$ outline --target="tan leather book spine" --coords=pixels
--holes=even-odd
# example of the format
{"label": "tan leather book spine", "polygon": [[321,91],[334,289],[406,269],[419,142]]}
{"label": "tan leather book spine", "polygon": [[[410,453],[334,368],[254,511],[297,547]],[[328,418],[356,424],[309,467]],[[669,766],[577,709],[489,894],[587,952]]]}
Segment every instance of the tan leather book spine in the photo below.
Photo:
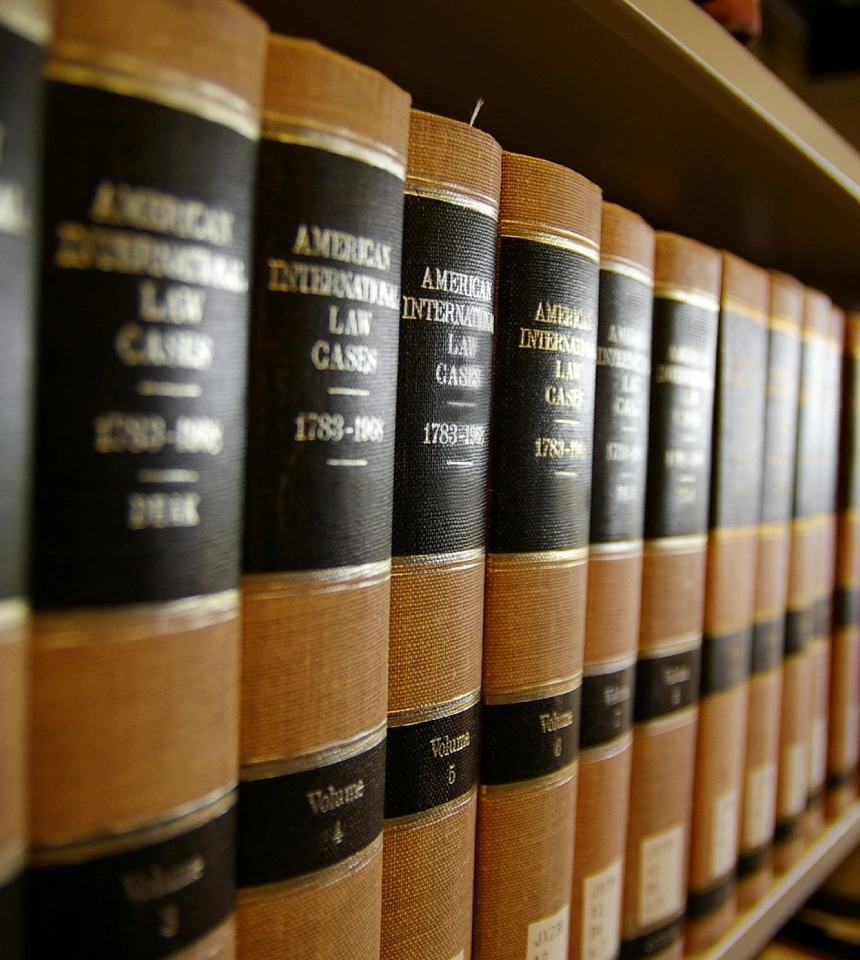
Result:
{"label": "tan leather book spine", "polygon": [[827,813],[830,817],[840,815],[857,796],[857,767],[860,760],[860,589],[860,314],[848,313],[844,325],[841,431],[837,525],[836,578],[835,584],[827,780]]}
{"label": "tan leather book spine", "polygon": [[602,217],[593,467],[580,746],[580,760],[569,955],[570,960],[614,960],[620,948],[622,895],[632,739],[633,701],[640,607],[653,291],[654,232],[639,216],[617,205],[604,203]]}
{"label": "tan leather book spine", "polygon": [[266,29],[262,21],[232,0],[190,5],[169,0],[132,0],[119,13],[113,0],[59,0],[48,58],[32,582],[34,608],[29,783],[31,856],[25,913],[27,955],[232,957],[238,689],[238,592],[251,206]]}
{"label": "tan leather book spine", "polygon": [[825,353],[824,337],[829,323],[830,302],[824,294],[805,288],[803,294],[802,344],[790,553],[788,604],[785,624],[780,746],[777,791],[777,820],[775,830],[775,862],[779,872],[788,869],[805,847],[805,814],[808,798],[813,697],[813,663],[811,645],[815,632],[817,587],[822,560],[822,517],[820,509],[820,460],[818,444],[821,392]]}
{"label": "tan leather book spine", "polygon": [[736,912],[735,877],[740,835],[744,762],[746,752],[750,657],[752,649],[764,444],[767,375],[769,280],[766,272],[729,253],[724,253],[715,391],[703,648],[693,808],[686,945],[689,954],[715,943],[732,922]]}
{"label": "tan leather book spine", "polygon": [[257,179],[249,405],[243,603],[242,676],[237,862],[237,955],[246,960],[288,955],[295,960],[379,960],[380,938],[392,500],[404,179],[408,144],[409,96],[380,74],[311,41],[272,35],[269,45]]}
{"label": "tan leather book spine", "polygon": [[641,610],[635,701],[631,782],[622,919],[622,959],[678,957],[682,954],[703,621],[712,421],[721,267],[721,255],[711,248],[674,234],[656,233],[650,410]]}
{"label": "tan leather book spine", "polygon": [[755,611],[750,669],[749,701],[737,893],[739,910],[756,902],[770,887],[773,876],[773,840],[776,812],[776,790],[779,749],[783,651],[788,584],[788,572],[801,348],[800,332],[803,307],[803,287],[788,276],[773,273],[770,277],[769,334],[766,417],[761,505],[762,517],[758,540]]}
{"label": "tan leather book spine", "polygon": [[28,531],[31,470],[33,364],[37,262],[37,236],[33,221],[40,190],[41,144],[44,50],[50,34],[50,8],[40,0],[0,0],[0,57],[4,78],[0,88],[0,411],[0,530],[3,536],[0,551],[0,957],[19,960],[23,950],[21,919],[22,873],[27,842],[26,820],[25,725],[28,679],[29,602],[27,594]]}
{"label": "tan leather book spine", "polygon": [[[485,531],[494,317],[496,253],[502,150],[490,136],[466,124],[417,110],[411,113],[405,202],[395,463],[383,873],[382,954],[383,960],[450,960],[471,955],[483,612]],[[443,901],[449,906],[441,913],[432,907]]]}
{"label": "tan leather book spine", "polygon": [[810,644],[812,671],[812,718],[809,730],[809,776],[806,823],[806,832],[809,839],[814,839],[824,830],[829,728],[829,707],[832,601],[835,571],[836,529],[836,493],[837,483],[844,313],[834,308],[825,297],[826,305],[821,317],[819,378],[817,412],[816,496],[818,523],[818,550],[815,571],[813,634]]}
{"label": "tan leather book spine", "polygon": [[473,955],[478,960],[515,960],[544,950],[548,957],[565,957],[568,943],[579,740],[597,326],[601,190],[571,170],[542,160],[505,153],[502,162],[496,344],[486,582],[482,708],[482,747],[477,830]]}

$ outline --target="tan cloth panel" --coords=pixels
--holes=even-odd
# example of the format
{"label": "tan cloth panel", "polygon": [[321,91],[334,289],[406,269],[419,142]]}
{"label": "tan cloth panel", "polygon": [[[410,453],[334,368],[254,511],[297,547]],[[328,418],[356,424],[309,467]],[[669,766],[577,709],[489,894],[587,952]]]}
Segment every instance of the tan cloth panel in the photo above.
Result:
{"label": "tan cloth panel", "polygon": [[721,256],[719,252],[710,247],[689,238],[666,232],[658,231],[656,235],[655,260],[655,288],[664,284],[676,287],[684,287],[710,295],[715,299],[719,297],[721,280]]}
{"label": "tan cloth panel", "polygon": [[849,588],[860,588],[860,513],[850,512],[843,512],[838,517],[838,526],[839,530],[838,539],[837,568],[839,585]]}
{"label": "tan cloth panel", "polygon": [[793,608],[805,606],[811,603],[815,597],[815,585],[820,554],[819,517],[803,520],[793,520],[791,526],[788,605]]}
{"label": "tan cloth panel", "polygon": [[[858,762],[858,738],[860,722],[860,705],[857,698],[860,693],[860,627],[837,629],[832,640],[832,664],[830,694],[830,718],[828,756],[828,772],[838,776],[854,769]],[[853,781],[840,791],[841,796],[838,802],[834,800],[841,810],[846,800],[856,795],[856,785]]]}
{"label": "tan cloth panel", "polygon": [[666,549],[665,541],[645,542],[644,551],[639,646],[640,652],[657,652],[669,639],[688,634],[701,634],[704,600],[706,551],[703,538],[694,543],[686,542],[679,545],[678,549]]}
{"label": "tan cloth panel", "polygon": [[408,711],[421,705],[440,704],[478,689],[481,683],[481,672],[484,584],[484,556],[469,560],[427,565],[396,561],[392,567],[390,636],[388,680],[388,714]]}
{"label": "tan cloth panel", "polygon": [[[567,904],[572,877],[577,786],[577,775],[568,769],[558,775],[520,784],[479,788],[473,947],[473,960],[522,960],[526,954],[528,925],[554,915]],[[535,848],[544,854],[539,862],[535,857]]]}
{"label": "tan cloth panel", "polygon": [[7,881],[9,870],[17,870],[21,865],[26,843],[25,746],[25,723],[27,692],[27,655],[26,642],[27,626],[26,611],[22,604],[19,616],[6,618],[0,629],[0,887]]}
{"label": "tan cloth panel", "polygon": [[[812,702],[813,718],[810,730],[814,730],[815,724],[823,724],[826,731],[829,725],[830,654],[830,643],[829,638],[816,637],[810,648],[812,668],[812,682],[813,698]],[[810,795],[816,794],[824,788],[825,780],[813,766],[813,751],[810,745]],[[826,753],[827,743],[827,733],[826,732],[823,746]],[[822,767],[826,773],[826,762]]]}
{"label": "tan cloth panel", "polygon": [[[485,697],[538,690],[550,683],[567,680],[577,676],[581,669],[583,652],[583,632],[587,567],[586,559],[544,560],[536,553],[533,560],[488,555],[485,602],[483,692]],[[562,636],[568,642],[557,642]]]}
{"label": "tan cloth panel", "polygon": [[[194,610],[198,601],[189,601],[184,613],[169,614],[172,605],[67,613],[38,613],[33,618],[32,685],[30,731],[30,837],[39,846],[127,829],[164,817],[165,813],[235,783],[237,767],[238,635],[238,604],[231,601],[207,620]],[[86,678],[86,683],[69,683],[70,678]]]}
{"label": "tan cloth panel", "polygon": [[630,657],[636,654],[639,623],[643,561],[641,544],[637,544],[623,554],[613,552],[605,553],[592,549],[589,554],[587,580],[584,661],[587,670],[589,664],[598,664],[618,658]]}
{"label": "tan cloth panel", "polygon": [[604,202],[602,206],[601,245],[601,259],[628,261],[649,273],[653,273],[654,263],[655,239],[654,231],[638,214],[612,203]]}
{"label": "tan cloth panel", "polygon": [[326,48],[312,40],[273,35],[270,39],[263,100],[265,123],[283,122],[307,129],[338,133],[388,153],[405,166],[408,148],[408,127],[403,117],[409,107],[410,96],[377,71]]}
{"label": "tan cloth panel", "polygon": [[[808,650],[785,659],[783,665],[783,690],[780,717],[780,741],[777,792],[777,822],[800,816],[800,811],[790,809],[788,805],[791,795],[790,775],[793,752],[801,748],[808,754],[807,738],[811,717],[812,693],[812,665]],[[787,870],[796,861],[806,843],[801,839],[794,838],[775,846],[775,864],[780,872]]]}
{"label": "tan cloth panel", "polygon": [[387,650],[389,611],[389,574],[372,571],[345,581],[300,581],[259,575],[243,578],[243,650],[241,716],[241,758],[243,763],[305,755],[352,738],[381,724],[386,716]]}
{"label": "tan cloth panel", "polygon": [[423,184],[434,185],[449,185],[455,191],[468,194],[498,207],[501,184],[501,147],[491,136],[472,126],[452,119],[414,109],[410,112],[407,182],[407,187],[419,187]]}
{"label": "tan cloth panel", "polygon": [[236,904],[237,939],[241,945],[241,953],[256,960],[285,960],[285,945],[289,945],[288,960],[380,960],[380,904],[382,881],[382,843],[378,841],[361,854],[313,877],[266,888],[258,888],[240,892]]}
{"label": "tan cloth panel", "polygon": [[759,533],[756,578],[755,620],[765,621],[783,617],[785,612],[788,590],[788,576],[790,553],[790,527],[788,523],[761,527]]}
{"label": "tan cloth panel", "polygon": [[[657,723],[639,725],[634,728],[631,770],[630,802],[625,864],[624,892],[622,915],[622,936],[626,939],[633,939],[643,932],[638,923],[639,897],[642,881],[640,869],[640,850],[642,841],[653,835],[680,825],[685,827],[685,844],[688,851],[697,722],[697,710],[692,708]],[[667,956],[679,956],[681,947],[676,947]],[[672,916],[655,925],[661,926],[670,921]],[[681,864],[687,864],[686,851]]]}
{"label": "tan cloth panel", "polygon": [[756,588],[756,566],[758,551],[758,527],[741,529],[712,530],[709,535],[706,575],[704,624],[706,633],[723,633],[743,628],[752,622]]}
{"label": "tan cloth panel", "polygon": [[569,960],[586,960],[582,953],[583,896],[585,880],[595,874],[603,872],[616,861],[622,861],[621,877],[623,878],[623,860],[625,853],[632,756],[632,738],[624,738],[619,746],[618,741],[582,753],[580,759],[579,782],[575,835],[576,839],[570,913]]}
{"label": "tan cloth panel", "polygon": [[162,83],[174,88],[187,88],[189,79],[194,94],[218,105],[231,105],[259,124],[267,29],[265,23],[237,0],[178,3],[173,0],[137,0],[123,3],[120,16],[115,0],[55,0],[54,40],[49,51],[50,59],[115,71],[139,80]]}
{"label": "tan cloth panel", "polygon": [[388,822],[384,830],[382,960],[450,960],[463,950],[467,959],[471,952],[472,911],[477,795],[476,791],[467,796],[466,803],[457,803],[453,810],[438,808],[415,821],[406,823]]}

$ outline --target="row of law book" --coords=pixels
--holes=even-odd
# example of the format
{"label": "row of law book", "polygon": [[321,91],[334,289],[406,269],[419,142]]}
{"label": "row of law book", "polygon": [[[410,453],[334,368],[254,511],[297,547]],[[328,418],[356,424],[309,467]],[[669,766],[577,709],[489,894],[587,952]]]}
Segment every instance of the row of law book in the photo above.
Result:
{"label": "row of law book", "polygon": [[603,960],[677,957],[713,942],[854,796],[860,724],[860,320],[793,279],[648,225],[577,173],[546,160],[508,153],[474,126],[413,110],[407,94],[377,72],[307,40],[281,37],[232,0],[109,0],[0,0],[0,900],[0,957],[213,960]]}

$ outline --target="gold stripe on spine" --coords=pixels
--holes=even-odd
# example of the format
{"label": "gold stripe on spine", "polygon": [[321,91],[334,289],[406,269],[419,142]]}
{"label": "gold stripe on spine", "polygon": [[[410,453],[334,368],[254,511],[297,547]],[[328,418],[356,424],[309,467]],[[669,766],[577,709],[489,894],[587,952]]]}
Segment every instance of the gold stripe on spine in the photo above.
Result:
{"label": "gold stripe on spine", "polygon": [[625,654],[614,657],[602,659],[598,661],[591,661],[587,662],[582,673],[585,677],[598,676],[619,671],[635,665],[637,661],[637,653]]}
{"label": "gold stripe on spine", "polygon": [[435,554],[415,555],[400,557],[393,557],[391,562],[392,576],[403,575],[412,567],[426,568],[428,571],[434,567],[445,567],[447,572],[470,568],[484,563],[485,553],[482,547],[477,549]]}
{"label": "gold stripe on spine", "polygon": [[611,740],[596,746],[584,749],[580,751],[581,766],[583,767],[588,763],[605,761],[614,758],[629,748],[633,741],[633,730],[628,730]]}
{"label": "gold stripe on spine", "polygon": [[439,182],[434,182],[408,175],[406,181],[405,194],[421,198],[436,200],[475,211],[494,220],[498,220],[498,207],[492,202],[491,198],[479,197],[465,193],[457,189],[456,185]]}
{"label": "gold stripe on spine", "polygon": [[500,237],[526,240],[560,248],[584,257],[599,264],[599,246],[587,238],[575,233],[558,228],[549,228],[543,224],[538,224],[507,218],[499,221],[499,233]]}
{"label": "gold stripe on spine", "polygon": [[23,38],[43,47],[50,38],[51,31],[49,10],[46,3],[36,0],[0,0],[0,26],[5,28]]}
{"label": "gold stripe on spine", "polygon": [[456,697],[443,703],[422,705],[400,711],[389,713],[388,722],[389,728],[441,719],[461,713],[480,702],[480,690],[477,689],[462,696]]}
{"label": "gold stripe on spine", "polygon": [[387,560],[365,564],[307,571],[248,574],[243,575],[242,582],[243,595],[250,593],[255,596],[263,596],[269,593],[279,596],[287,595],[292,590],[303,593],[310,591],[316,592],[315,587],[321,592],[342,589],[355,589],[360,586],[368,587],[377,585],[386,581],[391,573],[391,562]]}
{"label": "gold stripe on spine", "polygon": [[643,731],[649,736],[656,736],[662,733],[669,732],[685,726],[698,717],[699,711],[699,705],[697,703],[665,715],[634,724],[636,731]]}
{"label": "gold stripe on spine", "polygon": [[599,263],[601,271],[609,272],[629,278],[651,288],[653,284],[653,273],[644,270],[639,265],[616,256],[612,256],[601,252]]}
{"label": "gold stripe on spine", "polygon": [[404,161],[381,143],[364,141],[346,128],[335,128],[327,129],[306,119],[293,117],[267,109],[263,115],[262,137],[269,140],[298,145],[320,150],[353,159],[389,173],[401,181],[405,180],[406,168]]}
{"label": "gold stripe on spine", "polygon": [[386,818],[384,822],[384,830],[385,834],[384,845],[389,843],[389,835],[396,832],[413,833],[412,828],[419,826],[423,827],[449,818],[463,812],[465,808],[474,802],[477,796],[478,788],[476,784],[465,794],[445,803],[415,813],[393,818]]}
{"label": "gold stripe on spine", "polygon": [[592,542],[589,546],[589,555],[612,556],[621,558],[626,557],[628,558],[638,556],[642,553],[643,547],[643,540],[631,540],[633,541]]}
{"label": "gold stripe on spine", "polygon": [[640,649],[638,653],[638,659],[656,659],[671,654],[686,652],[697,649],[701,645],[702,636],[700,632],[690,632],[673,637],[661,638],[658,646],[646,649]]}
{"label": "gold stripe on spine", "polygon": [[512,553],[505,554],[499,553],[486,554],[486,564],[495,568],[548,565],[559,566],[578,566],[587,560],[589,551],[588,547],[565,550]]}
{"label": "gold stripe on spine", "polygon": [[30,612],[29,605],[23,598],[11,598],[0,603],[0,644],[17,641],[17,636],[9,630],[23,623],[27,618]]}
{"label": "gold stripe on spine", "polygon": [[360,734],[348,741],[332,745],[308,754],[287,758],[253,758],[243,761],[240,776],[241,781],[250,781],[273,778],[316,769],[341,762],[371,750],[385,739],[386,725],[382,724],[370,731]]}
{"label": "gold stripe on spine", "polygon": [[230,809],[236,802],[235,784],[231,784],[226,790],[220,790],[193,803],[168,811],[146,823],[130,824],[117,824],[110,834],[82,838],[78,837],[65,839],[51,838],[50,844],[40,843],[31,845],[30,862],[37,867],[80,863],[163,842],[186,833],[218,817]]}
{"label": "gold stripe on spine", "polygon": [[531,688],[502,693],[484,693],[482,698],[484,703],[489,706],[504,704],[521,703],[544,699],[570,693],[580,688],[582,681],[582,671],[572,677],[555,680]]}
{"label": "gold stripe on spine", "polygon": [[703,550],[707,543],[707,534],[696,534],[694,535],[657,538],[644,541],[644,553],[683,553]]}
{"label": "gold stripe on spine", "polygon": [[683,287],[675,284],[659,282],[654,283],[654,299],[666,299],[688,304],[695,307],[709,311],[716,311],[719,307],[719,300],[714,296],[710,296],[698,290]]}
{"label": "gold stripe on spine", "polygon": [[561,769],[524,781],[496,784],[480,784],[479,791],[481,796],[496,796],[515,795],[519,797],[523,794],[538,793],[570,783],[577,776],[579,769],[579,757],[577,756]]}

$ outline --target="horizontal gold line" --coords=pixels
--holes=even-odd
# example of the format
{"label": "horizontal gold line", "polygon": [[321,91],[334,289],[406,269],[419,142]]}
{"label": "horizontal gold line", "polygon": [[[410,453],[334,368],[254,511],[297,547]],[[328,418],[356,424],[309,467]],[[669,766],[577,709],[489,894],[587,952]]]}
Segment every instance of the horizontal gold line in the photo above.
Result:
{"label": "horizontal gold line", "polygon": [[658,717],[634,724],[634,740],[637,735],[652,736],[662,734],[670,730],[685,726],[698,715],[698,702],[686,707]]}
{"label": "horizontal gold line", "polygon": [[317,769],[335,764],[362,754],[376,746],[386,738],[387,723],[383,720],[381,724],[367,731],[363,731],[352,738],[315,749],[309,753],[291,757],[270,757],[246,758],[241,760],[240,773],[240,781],[253,781],[278,777]]}
{"label": "horizontal gold line", "polygon": [[589,554],[598,556],[611,555],[638,556],[643,552],[644,542],[641,538],[636,540],[607,542],[595,542],[590,544],[589,549]]}
{"label": "horizontal gold line", "polygon": [[705,310],[717,312],[719,308],[719,302],[718,298],[700,290],[666,282],[655,282],[654,289],[654,299],[667,299],[688,304]]}
{"label": "horizontal gold line", "polygon": [[813,343],[817,343],[823,346],[834,349],[842,350],[842,342],[821,331],[804,327],[802,330],[801,335],[804,342]]}
{"label": "horizontal gold line", "polygon": [[418,724],[453,716],[466,711],[480,702],[480,689],[476,689],[467,693],[442,703],[432,704],[426,704],[398,711],[390,711],[388,717],[388,728]]}
{"label": "horizontal gold line", "polygon": [[648,271],[641,265],[625,258],[601,252],[599,262],[601,271],[609,272],[626,277],[649,287],[653,287],[654,278],[652,272]]}
{"label": "horizontal gold line", "polygon": [[778,521],[762,523],[759,526],[759,538],[770,538],[783,537],[788,535],[790,531],[790,521]]}
{"label": "horizontal gold line", "polygon": [[606,761],[623,753],[631,747],[633,740],[633,732],[630,728],[611,740],[588,748],[583,748],[580,752],[580,765],[589,763]]}
{"label": "horizontal gold line", "polygon": [[[392,557],[392,575],[396,573],[398,568],[411,568],[415,567],[428,568],[441,567],[445,569],[440,572],[449,572],[450,567],[459,565],[472,567],[479,564],[483,564],[485,553],[483,547],[469,550],[455,551],[447,553],[401,556]],[[402,572],[407,573],[408,569]]]}
{"label": "horizontal gold line", "polygon": [[[250,105],[213,84],[200,82],[177,71],[160,70],[135,60],[130,72],[122,69],[125,59],[101,52],[92,55],[88,50],[77,54],[87,59],[106,61],[106,65],[84,64],[63,58],[64,50],[74,56],[78,46],[67,43],[54,46],[55,58],[48,63],[45,71],[47,79],[82,87],[99,89],[119,95],[144,100],[196,116],[231,129],[248,139],[255,140],[259,139],[259,125]],[[217,99],[203,94],[203,89],[221,94]],[[232,106],[221,101],[222,97],[237,102]],[[144,70],[154,75],[150,77],[140,75]]]}
{"label": "horizontal gold line", "polygon": [[767,327],[769,318],[767,311],[763,308],[756,305],[730,295],[724,295],[721,300],[721,309]]}
{"label": "horizontal gold line", "polygon": [[443,202],[459,207],[466,208],[483,215],[495,221],[499,219],[498,202],[493,202],[492,198],[468,192],[458,185],[416,177],[407,173],[405,191],[406,195]]}
{"label": "horizontal gold line", "polygon": [[162,842],[185,833],[214,819],[230,809],[236,802],[235,782],[196,800],[174,808],[153,819],[140,823],[127,823],[118,825],[108,833],[84,838],[57,837],[39,841],[31,846],[30,861],[34,866],[80,863]]}
{"label": "horizontal gold line", "polygon": [[354,874],[381,855],[383,842],[382,833],[361,850],[344,860],[316,871],[269,884],[240,888],[235,892],[238,905],[252,901],[260,902],[277,898],[300,886],[306,895],[311,886],[327,886],[350,874]]}
{"label": "horizontal gold line", "polygon": [[710,529],[708,536],[709,541],[726,542],[735,542],[739,540],[747,540],[754,541],[758,539],[759,531],[759,524],[748,525],[735,527],[715,527]]}
{"label": "horizontal gold line", "polygon": [[530,702],[570,693],[581,687],[582,683],[582,671],[572,676],[552,681],[537,686],[500,693],[490,693],[485,690],[482,691],[482,699],[484,704],[488,706]]}
{"label": "horizontal gold line", "polygon": [[263,112],[262,137],[270,141],[299,145],[353,159],[389,173],[401,181],[406,180],[406,161],[386,144],[363,137],[348,129],[314,122],[308,118],[288,115],[267,110]]}
{"label": "horizontal gold line", "polygon": [[51,35],[50,23],[33,12],[24,8],[13,0],[11,5],[0,0],[0,25],[19,36],[40,46],[45,46]]}
{"label": "horizontal gold line", "polygon": [[573,232],[529,221],[507,218],[499,221],[500,238],[520,239],[557,247],[584,257],[599,265],[599,247],[588,238]]}
{"label": "horizontal gold line", "polygon": [[441,821],[455,815],[474,802],[479,788],[475,785],[463,795],[454,799],[418,812],[384,820],[384,834],[410,829],[418,825],[424,826],[432,822]]}
{"label": "horizontal gold line", "polygon": [[[0,602],[0,631],[5,631],[26,621],[30,611],[29,605],[24,598],[16,597]],[[6,642],[12,642],[12,636],[6,638]],[[0,646],[4,641],[0,635]]]}
{"label": "horizontal gold line", "polygon": [[649,647],[645,649],[640,648],[638,652],[638,660],[652,660],[679,653],[697,649],[702,644],[702,632],[689,631],[684,633],[659,640],[659,646]]}
{"label": "horizontal gold line", "polygon": [[242,592],[244,597],[287,596],[293,593],[327,592],[358,589],[376,586],[388,580],[391,572],[391,560],[387,560],[358,565],[305,571],[289,571],[245,574],[242,578]]}
{"label": "horizontal gold line", "polygon": [[793,336],[800,339],[800,322],[780,315],[771,314],[768,320],[768,325],[771,330]]}
{"label": "horizontal gold line", "polygon": [[697,551],[705,549],[707,544],[707,534],[694,534],[650,539],[644,541],[644,553],[681,553]]}
{"label": "horizontal gold line", "polygon": [[480,795],[494,795],[514,792],[519,793],[542,792],[548,789],[555,789],[564,785],[576,777],[579,769],[579,760],[578,756],[560,769],[547,774],[526,780],[499,784],[480,784]]}
{"label": "horizontal gold line", "polygon": [[594,676],[601,676],[623,670],[635,665],[637,661],[637,653],[634,651],[628,654],[623,654],[615,657],[590,660],[584,663],[583,672],[584,679]]}
{"label": "horizontal gold line", "polygon": [[589,546],[562,550],[554,550],[518,553],[487,553],[486,558],[487,568],[501,568],[510,566],[541,565],[572,565],[579,565],[587,561]]}

